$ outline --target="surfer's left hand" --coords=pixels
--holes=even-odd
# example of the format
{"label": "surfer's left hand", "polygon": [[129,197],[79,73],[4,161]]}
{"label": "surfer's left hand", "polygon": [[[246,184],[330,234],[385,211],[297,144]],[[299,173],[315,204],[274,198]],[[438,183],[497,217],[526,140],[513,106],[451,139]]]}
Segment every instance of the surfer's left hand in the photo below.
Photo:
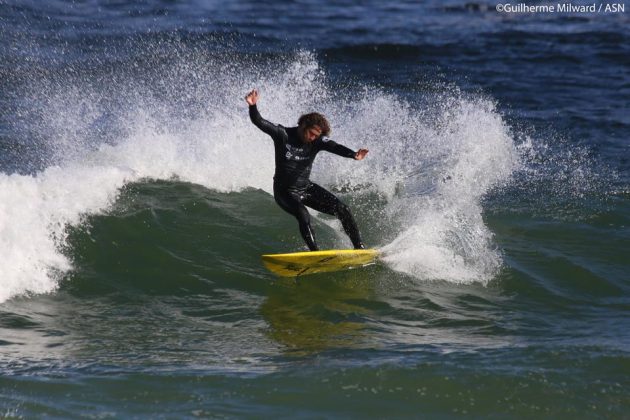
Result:
{"label": "surfer's left hand", "polygon": [[369,151],[368,149],[359,149],[355,155],[354,158],[356,160],[361,160],[365,158],[365,157]]}

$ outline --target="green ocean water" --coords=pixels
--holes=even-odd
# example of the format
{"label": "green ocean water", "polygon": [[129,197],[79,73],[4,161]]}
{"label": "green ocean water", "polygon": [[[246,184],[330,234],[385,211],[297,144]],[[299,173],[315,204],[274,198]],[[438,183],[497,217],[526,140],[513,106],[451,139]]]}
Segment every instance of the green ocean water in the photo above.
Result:
{"label": "green ocean water", "polygon": [[[88,218],[80,225],[69,229],[67,251],[76,266],[54,293],[13,299],[2,306],[1,398],[4,416],[51,417],[97,416],[102,417],[156,416],[161,417],[447,417],[463,414],[482,417],[624,417],[630,402],[628,383],[627,286],[624,282],[624,232],[618,230],[594,248],[594,234],[626,220],[617,213],[572,223],[525,219],[503,214],[496,208],[485,217],[505,255],[499,275],[488,283],[455,284],[447,281],[420,281],[381,264],[363,269],[291,279],[277,279],[261,265],[260,253],[302,246],[293,220],[278,209],[269,193],[254,189],[222,194],[197,185],[176,181],[144,181],[124,187],[111,210]],[[319,216],[314,224],[322,243],[334,243],[338,234]],[[356,213],[367,234],[370,225],[359,206]]]}

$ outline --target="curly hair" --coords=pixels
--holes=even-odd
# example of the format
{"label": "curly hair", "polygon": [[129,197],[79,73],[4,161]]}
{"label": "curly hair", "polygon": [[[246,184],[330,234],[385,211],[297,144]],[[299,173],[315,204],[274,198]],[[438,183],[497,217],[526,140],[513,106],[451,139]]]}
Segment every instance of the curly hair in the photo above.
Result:
{"label": "curly hair", "polygon": [[331,130],[330,126],[325,116],[319,113],[314,112],[302,115],[298,121],[298,125],[302,128],[307,128],[317,126],[321,128],[322,134],[326,136],[330,134]]}

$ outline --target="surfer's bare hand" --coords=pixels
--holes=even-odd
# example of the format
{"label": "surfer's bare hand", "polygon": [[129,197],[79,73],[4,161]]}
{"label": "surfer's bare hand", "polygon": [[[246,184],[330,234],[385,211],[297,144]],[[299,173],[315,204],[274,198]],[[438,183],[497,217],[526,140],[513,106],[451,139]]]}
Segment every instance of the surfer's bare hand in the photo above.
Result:
{"label": "surfer's bare hand", "polygon": [[256,105],[258,98],[258,93],[256,89],[254,89],[246,95],[245,99],[246,101],[250,106],[255,105]]}
{"label": "surfer's bare hand", "polygon": [[368,149],[359,149],[355,155],[354,158],[356,160],[361,160],[365,158],[365,157],[369,151]]}

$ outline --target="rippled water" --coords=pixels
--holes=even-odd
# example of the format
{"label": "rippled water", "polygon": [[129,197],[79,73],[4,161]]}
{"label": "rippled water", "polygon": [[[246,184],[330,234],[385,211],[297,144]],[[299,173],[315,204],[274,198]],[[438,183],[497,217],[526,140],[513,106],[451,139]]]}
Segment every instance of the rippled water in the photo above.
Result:
{"label": "rippled water", "polygon": [[[363,2],[358,4],[211,2],[100,3],[0,1],[0,312],[0,415],[11,417],[127,416],[299,416],[310,417],[476,416],[623,417],[629,406],[628,253],[630,249],[628,185],[630,69],[628,14],[498,14],[491,3],[433,2],[428,4]],[[369,158],[357,163],[326,154],[318,157],[311,178],[334,191],[351,207],[367,243],[384,251],[381,263],[365,269],[279,280],[263,268],[259,255],[303,248],[294,220],[277,207],[271,195],[272,143],[249,122],[243,95],[254,86],[261,91],[260,112],[271,121],[291,126],[302,112],[318,110],[330,117],[334,139],[353,148],[369,147]],[[323,247],[349,247],[339,223],[324,215],[315,215],[315,228]]]}

